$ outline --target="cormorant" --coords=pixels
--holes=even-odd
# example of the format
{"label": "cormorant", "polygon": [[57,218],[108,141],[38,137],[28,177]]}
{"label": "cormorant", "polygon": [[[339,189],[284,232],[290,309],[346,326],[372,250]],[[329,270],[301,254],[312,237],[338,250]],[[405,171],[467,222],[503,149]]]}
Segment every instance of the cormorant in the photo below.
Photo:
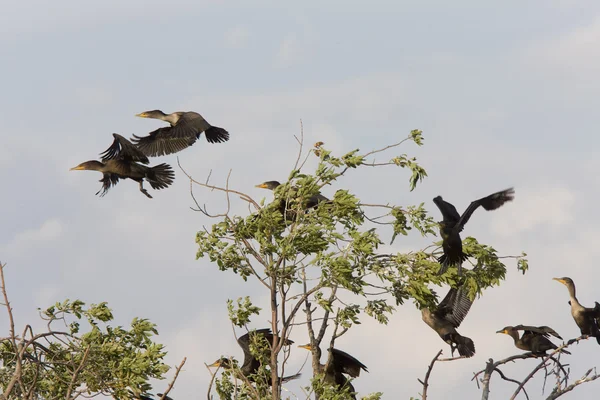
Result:
{"label": "cormorant", "polygon": [[[260,361],[253,356],[250,350],[251,339],[250,335],[262,335],[269,343],[272,348],[274,335],[273,335],[270,328],[265,328],[249,332],[239,337],[237,341],[244,353],[244,359],[243,364],[240,368],[241,373],[250,381],[254,381],[253,375],[256,374],[260,366]],[[208,367],[221,367],[227,369],[232,369],[232,364],[230,359],[222,357],[217,360]],[[286,382],[300,377],[302,374],[295,374],[295,375],[279,378],[281,382]],[[291,340],[285,339],[284,345],[287,346],[295,343]],[[271,384],[271,375],[267,379],[269,384]],[[270,349],[269,351],[268,357],[270,357]]]}
{"label": "cormorant", "polygon": [[587,308],[580,304],[576,296],[576,290],[575,285],[572,279],[568,277],[564,277],[560,278],[552,278],[568,287],[570,297],[571,313],[573,318],[580,329],[581,334],[595,337],[599,345],[600,343],[600,305],[597,301],[594,308]]}
{"label": "cormorant", "polygon": [[443,217],[443,221],[439,222],[440,232],[443,242],[442,246],[444,254],[439,257],[438,261],[441,265],[439,272],[440,275],[447,271],[449,266],[457,266],[460,275],[462,267],[462,262],[466,260],[468,256],[462,252],[462,241],[460,235],[461,232],[475,210],[481,205],[487,211],[494,210],[500,207],[505,203],[514,199],[514,188],[509,189],[498,192],[472,202],[461,216],[453,205],[443,200],[441,196],[434,197],[433,201],[439,209]]}
{"label": "cormorant", "polygon": [[434,311],[427,308],[422,308],[422,320],[434,330],[447,343],[451,346],[451,353],[453,354],[456,348],[462,357],[472,357],[475,353],[475,347],[473,342],[470,338],[460,335],[456,330],[466,316],[469,311],[473,301],[469,297],[464,287],[457,288],[451,288],[447,294]]}
{"label": "cormorant", "polygon": [[[356,399],[355,390],[350,381],[343,375],[347,373],[350,377],[357,378],[360,374],[361,369],[368,373],[367,367],[354,357],[345,352],[335,348],[330,349],[332,359],[326,371],[324,370],[327,365],[319,364],[320,372],[325,374],[325,379],[328,383],[337,385],[337,387],[341,389],[347,386],[352,397],[352,399]],[[309,344],[301,345],[298,347],[312,351],[313,347]],[[316,355],[320,360],[321,354],[321,349],[316,347]]]}
{"label": "cormorant", "polygon": [[[557,346],[549,340],[550,335],[562,340],[562,338],[558,333],[548,326],[538,326],[540,327],[530,326],[519,325],[515,326],[507,326],[495,333],[507,334],[513,338],[516,347],[522,350],[529,351],[536,355],[546,355],[546,351],[557,349]],[[520,338],[519,336],[519,331],[524,331]],[[565,354],[570,354],[567,350],[562,350]]]}
{"label": "cormorant", "polygon": [[[296,216],[296,210],[290,208],[288,201],[280,198],[278,208],[282,215],[284,215],[287,221],[294,221]],[[329,201],[329,199],[319,193],[317,193],[304,202],[303,209],[306,211],[312,208],[314,208],[320,203],[324,201]],[[258,188],[269,189],[267,190],[275,191],[275,189],[281,185],[278,181],[268,181],[255,186]]]}
{"label": "cormorant", "polygon": [[128,178],[138,182],[140,191],[149,198],[153,198],[143,187],[143,180],[146,179],[153,189],[158,190],[165,188],[172,184],[174,179],[174,172],[168,164],[164,163],[151,167],[139,164],[149,164],[148,158],[130,142],[125,138],[119,134],[113,133],[114,140],[112,145],[106,150],[100,154],[102,162],[94,160],[87,161],[69,170],[91,170],[98,171],[103,173],[103,177],[100,181],[103,185],[96,195],[104,196],[110,188],[118,183],[119,179],[124,179]]}
{"label": "cormorant", "polygon": [[206,138],[209,143],[221,143],[229,140],[229,134],[225,129],[211,125],[199,114],[195,112],[175,112],[168,115],[159,110],[153,110],[137,114],[137,117],[158,119],[169,122],[170,126],[161,128],[151,132],[148,136],[142,137],[134,135],[132,141],[146,156],[160,156],[175,153],[193,145],[204,131]]}

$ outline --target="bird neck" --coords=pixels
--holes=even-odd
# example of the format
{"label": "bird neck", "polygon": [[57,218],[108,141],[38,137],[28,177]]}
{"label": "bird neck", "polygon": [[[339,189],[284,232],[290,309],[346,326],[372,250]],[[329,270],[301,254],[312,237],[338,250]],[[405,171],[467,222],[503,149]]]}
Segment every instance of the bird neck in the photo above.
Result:
{"label": "bird neck", "polygon": [[163,114],[160,118],[162,120],[168,122],[172,125],[175,125],[178,121],[180,118],[180,117],[179,113],[173,113],[166,115],[167,114]]}
{"label": "bird neck", "polygon": [[519,341],[519,335],[518,331],[514,330],[509,330],[509,334],[513,339],[515,344],[517,344]]}
{"label": "bird neck", "polygon": [[574,285],[575,284],[571,284],[567,286],[572,304],[576,304],[578,305],[579,303],[576,297],[576,289]]}

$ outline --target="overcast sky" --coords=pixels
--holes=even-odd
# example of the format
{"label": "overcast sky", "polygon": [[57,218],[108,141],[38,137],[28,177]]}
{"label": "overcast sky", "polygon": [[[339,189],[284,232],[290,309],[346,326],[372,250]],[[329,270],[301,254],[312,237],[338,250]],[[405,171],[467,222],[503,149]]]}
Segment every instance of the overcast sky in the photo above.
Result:
{"label": "overcast sky", "polygon": [[[19,326],[37,319],[36,309],[70,297],[90,303],[105,301],[113,308],[117,324],[128,325],[135,315],[156,322],[172,366],[189,357],[172,393],[176,400],[204,397],[210,377],[203,364],[224,355],[242,356],[227,318],[226,299],[252,294],[258,306],[268,307],[259,284],[243,281],[203,259],[196,261],[195,232],[213,221],[190,210],[189,185],[172,155],[159,159],[175,166],[177,176],[173,187],[143,197],[134,181],[122,181],[103,198],[93,195],[101,186],[99,172],[68,172],[76,164],[94,158],[111,144],[113,132],[142,135],[163,125],[160,121],[135,118],[134,114],[150,109],[199,111],[210,122],[231,132],[229,143],[209,145],[204,138],[178,155],[182,164],[196,178],[203,180],[211,169],[214,183],[222,183],[232,168],[231,187],[260,199],[271,194],[253,186],[269,179],[285,180],[295,160],[299,119],[303,120],[307,144],[321,140],[333,151],[370,150],[396,142],[415,128],[424,130],[425,147],[407,145],[398,152],[416,155],[430,176],[414,193],[407,193],[407,172],[394,168],[364,171],[323,190],[327,196],[344,187],[369,200],[406,205],[424,202],[436,219],[440,216],[430,199],[439,194],[463,211],[471,200],[511,186],[516,187],[515,201],[492,213],[477,211],[464,233],[494,246],[501,254],[529,253],[531,270],[523,277],[509,260],[507,281],[478,299],[458,331],[475,340],[476,357],[435,366],[430,389],[431,399],[479,398],[480,392],[471,378],[490,358],[499,359],[517,353],[509,337],[494,332],[508,324],[550,325],[567,339],[580,334],[569,313],[567,289],[550,278],[570,275],[585,306],[600,298],[598,265],[600,234],[598,222],[600,93],[600,5],[590,0],[507,1],[492,5],[477,1],[354,1],[252,2],[160,1],[46,2],[7,2],[0,13],[0,179],[2,186],[0,217],[0,261],[7,262],[6,279]],[[422,322],[418,310],[408,302],[385,327],[367,319],[339,341],[338,347],[357,356],[370,370],[353,383],[360,394],[383,390],[385,399],[408,399],[422,391],[419,383],[436,351],[449,348]],[[574,379],[599,363],[600,347],[592,340],[576,345],[568,359]],[[523,379],[537,361],[527,359],[502,369],[511,378]],[[197,190],[200,201],[216,212],[223,210],[224,199],[219,193]],[[506,399],[515,386],[494,376],[491,399]],[[579,387],[569,398],[596,400],[599,382]],[[400,249],[417,249],[429,243],[416,236],[397,240]],[[303,364],[307,351],[294,348],[289,372]],[[528,385],[530,399],[544,398],[539,378]],[[299,384],[308,385],[311,372],[305,368],[303,379],[287,387],[302,398]],[[306,342],[306,334],[297,328],[291,338],[300,344]],[[254,321],[252,328],[267,326],[267,314]],[[6,333],[7,321],[1,318],[0,329]]]}

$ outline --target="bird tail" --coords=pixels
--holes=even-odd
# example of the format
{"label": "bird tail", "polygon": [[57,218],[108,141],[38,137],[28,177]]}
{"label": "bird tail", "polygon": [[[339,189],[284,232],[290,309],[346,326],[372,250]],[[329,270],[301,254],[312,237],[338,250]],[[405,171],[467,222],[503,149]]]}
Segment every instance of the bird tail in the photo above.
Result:
{"label": "bird tail", "polygon": [[475,355],[475,349],[474,342],[469,338],[456,333],[451,335],[450,340],[457,345],[456,347],[460,355],[461,356],[469,358]]}
{"label": "bird tail", "polygon": [[280,382],[284,383],[289,381],[292,380],[297,379],[301,377],[301,373],[298,373],[293,375],[282,377],[280,378]]}
{"label": "bird tail", "polygon": [[229,135],[228,131],[224,129],[219,127],[211,126],[211,127],[205,130],[205,134],[206,138],[209,143],[219,143],[224,142],[229,140]]}
{"label": "bird tail", "polygon": [[148,181],[152,188],[156,190],[163,189],[167,187],[173,183],[174,177],[174,173],[170,165],[163,163],[150,168],[149,168],[146,176],[146,180]]}
{"label": "bird tail", "polygon": [[468,255],[461,251],[460,256],[458,260],[451,260],[445,255],[447,254],[442,254],[438,259],[438,263],[440,263],[440,268],[437,275],[442,275],[447,271],[450,266],[457,266],[460,275],[462,268],[462,263],[466,261],[468,257]]}

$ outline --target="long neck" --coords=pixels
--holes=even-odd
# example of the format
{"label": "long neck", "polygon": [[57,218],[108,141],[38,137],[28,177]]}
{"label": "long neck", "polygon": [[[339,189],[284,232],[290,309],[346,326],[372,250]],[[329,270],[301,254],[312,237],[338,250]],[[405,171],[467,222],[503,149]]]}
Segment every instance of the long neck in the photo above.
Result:
{"label": "long neck", "polygon": [[579,304],[579,303],[576,297],[576,290],[575,285],[571,283],[572,284],[567,285],[570,297],[572,303]]}
{"label": "long neck", "polygon": [[513,339],[516,344],[519,340],[519,335],[518,331],[514,330],[508,330],[509,334]]}

